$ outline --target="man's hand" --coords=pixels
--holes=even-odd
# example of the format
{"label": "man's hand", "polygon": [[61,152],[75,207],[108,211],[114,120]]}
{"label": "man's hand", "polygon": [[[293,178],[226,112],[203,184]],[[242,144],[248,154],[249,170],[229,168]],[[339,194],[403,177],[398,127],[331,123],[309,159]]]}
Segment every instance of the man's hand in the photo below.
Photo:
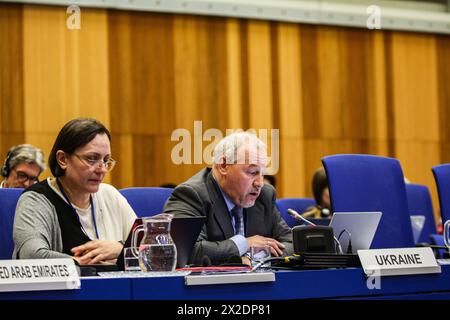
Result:
{"label": "man's hand", "polygon": [[272,238],[263,237],[263,236],[256,235],[247,238],[249,248],[254,246],[259,247],[264,246],[266,245],[270,247],[271,253],[274,256],[279,257],[277,256],[282,256],[285,245]]}
{"label": "man's hand", "polygon": [[74,259],[81,264],[94,264],[107,261],[108,260],[112,260],[117,258],[123,248],[122,244],[116,241],[98,240],[92,240],[82,245],[72,248],[71,251],[74,255]]}

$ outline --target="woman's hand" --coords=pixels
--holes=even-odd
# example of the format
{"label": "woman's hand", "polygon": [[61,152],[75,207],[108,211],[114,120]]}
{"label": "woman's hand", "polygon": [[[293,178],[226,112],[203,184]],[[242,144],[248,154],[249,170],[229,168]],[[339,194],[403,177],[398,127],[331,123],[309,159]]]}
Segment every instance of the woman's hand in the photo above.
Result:
{"label": "woman's hand", "polygon": [[81,264],[94,264],[111,260],[116,259],[120,253],[123,247],[123,245],[117,241],[99,240],[92,240],[82,245],[72,248],[71,251],[74,255],[74,259],[78,261]]}

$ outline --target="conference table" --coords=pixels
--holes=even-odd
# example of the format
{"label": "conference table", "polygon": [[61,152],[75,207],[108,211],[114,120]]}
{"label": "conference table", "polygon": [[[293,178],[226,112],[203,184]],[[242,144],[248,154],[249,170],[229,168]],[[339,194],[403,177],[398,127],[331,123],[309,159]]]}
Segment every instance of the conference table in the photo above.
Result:
{"label": "conference table", "polygon": [[450,299],[450,265],[441,265],[442,272],[438,274],[427,274],[381,277],[377,286],[373,287],[361,268],[282,271],[275,271],[275,282],[261,282],[186,286],[184,276],[138,278],[134,277],[108,278],[98,277],[81,277],[81,288],[73,290],[38,291],[18,292],[0,292],[0,300],[27,300],[32,299],[46,300],[50,299],[65,300],[200,300],[231,300],[235,301],[250,300],[260,301],[269,300],[330,299]]}

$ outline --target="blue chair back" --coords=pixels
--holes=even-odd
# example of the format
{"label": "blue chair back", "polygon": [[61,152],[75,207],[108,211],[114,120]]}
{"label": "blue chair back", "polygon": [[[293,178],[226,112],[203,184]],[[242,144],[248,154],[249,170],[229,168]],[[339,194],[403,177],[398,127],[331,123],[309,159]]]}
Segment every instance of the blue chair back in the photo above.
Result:
{"label": "blue chair back", "polygon": [[163,212],[164,205],[167,200],[170,196],[173,190],[172,188],[148,187],[135,187],[131,188],[125,188],[118,191],[126,198],[128,202],[135,212],[138,217],[152,216]]}
{"label": "blue chair back", "polygon": [[[430,244],[435,245],[441,246],[445,246],[444,238],[443,235],[435,234],[431,234],[430,237]],[[447,249],[438,249],[434,252],[438,253],[436,257],[441,259],[445,257],[444,256],[445,252],[447,252]]]}
{"label": "blue chair back", "polygon": [[281,213],[282,217],[291,228],[298,224],[296,220],[287,213],[287,209],[292,209],[300,213],[304,212],[307,208],[316,205],[315,199],[310,198],[284,198],[276,200],[276,205]]}
{"label": "blue chair back", "polygon": [[429,191],[427,186],[418,184],[406,184],[407,199],[408,203],[409,212],[411,216],[416,215],[421,215],[425,216],[425,221],[424,226],[418,240],[418,243],[430,243],[430,235],[437,233],[436,225],[433,210],[432,203]]}
{"label": "blue chair back", "polygon": [[434,166],[432,169],[437,187],[439,199],[440,207],[441,218],[443,223],[450,219],[450,164],[441,164],[443,165]]}
{"label": "blue chair back", "polygon": [[16,206],[19,197],[24,190],[21,188],[0,188],[0,259],[4,260],[8,260],[12,259],[13,249],[14,251],[13,230],[13,225]]}
{"label": "blue chair back", "polygon": [[390,158],[370,155],[344,154],[324,157],[322,161],[326,170],[329,184],[330,198],[333,212],[349,212],[382,211],[382,217],[370,248],[381,248],[414,247],[414,242],[406,195],[406,190],[402,170],[398,160]]}

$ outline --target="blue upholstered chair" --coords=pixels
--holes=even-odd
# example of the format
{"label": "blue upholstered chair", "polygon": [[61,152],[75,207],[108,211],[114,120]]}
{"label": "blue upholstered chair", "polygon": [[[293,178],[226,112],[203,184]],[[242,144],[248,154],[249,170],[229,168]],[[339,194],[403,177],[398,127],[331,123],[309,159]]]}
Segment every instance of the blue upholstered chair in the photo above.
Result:
{"label": "blue upholstered chair", "polygon": [[125,188],[118,191],[126,198],[130,205],[133,209],[138,217],[152,216],[163,212],[164,205],[167,200],[170,196],[173,190],[172,188],[146,187],[136,187],[132,188]]}
{"label": "blue upholstered chair", "polygon": [[[440,207],[440,212],[442,223],[450,219],[450,164],[441,164],[432,168],[432,170],[435,180],[438,192],[439,201]],[[442,235],[435,234],[431,236],[431,240],[432,244],[444,245],[444,240]],[[439,257],[443,257],[443,250],[440,250]]]}
{"label": "blue upholstered chair", "polygon": [[430,194],[427,186],[418,184],[406,184],[406,188],[409,211],[411,216],[417,215],[421,215],[425,216],[425,220],[423,228],[421,233],[417,242],[420,243],[430,243],[430,235],[437,233],[436,225],[433,210]]}
{"label": "blue upholstered chair", "polygon": [[388,248],[413,247],[414,243],[412,230],[407,201],[406,191],[402,169],[398,160],[391,158],[369,155],[344,154],[324,157],[322,161],[326,170],[328,179],[333,212],[348,212],[381,211],[383,215],[370,248]]}
{"label": "blue upholstered chair", "polygon": [[296,220],[290,216],[287,212],[288,209],[292,209],[300,213],[304,212],[307,208],[315,205],[316,203],[314,199],[310,198],[284,198],[276,200],[276,204],[283,218],[286,222],[291,228],[298,224]]}
{"label": "blue upholstered chair", "polygon": [[[444,240],[443,235],[437,234],[431,234],[430,236],[430,240],[431,244],[435,245],[444,246],[445,246],[445,244]],[[442,257],[443,253],[443,250],[438,250],[442,253],[438,256],[441,257]]]}
{"label": "blue upholstered chair", "polygon": [[19,197],[24,190],[20,188],[0,188],[0,259],[11,259],[14,248],[13,233],[13,225],[16,205]]}
{"label": "blue upholstered chair", "polygon": [[443,165],[434,166],[432,169],[436,183],[439,197],[440,209],[441,216],[443,224],[444,222],[450,219],[450,164],[441,164]]}

